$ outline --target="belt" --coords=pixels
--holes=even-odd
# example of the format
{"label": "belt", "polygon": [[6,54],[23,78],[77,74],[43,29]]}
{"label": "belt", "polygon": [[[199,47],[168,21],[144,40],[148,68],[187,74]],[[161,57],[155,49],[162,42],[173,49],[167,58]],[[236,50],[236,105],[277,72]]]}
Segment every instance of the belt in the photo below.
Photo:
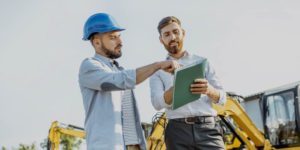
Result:
{"label": "belt", "polygon": [[138,145],[126,145],[126,149],[129,150],[140,150],[140,146]]}
{"label": "belt", "polygon": [[194,117],[180,118],[172,119],[168,120],[171,121],[182,122],[188,124],[194,124],[209,123],[215,123],[216,121],[216,117],[210,116],[196,116]]}

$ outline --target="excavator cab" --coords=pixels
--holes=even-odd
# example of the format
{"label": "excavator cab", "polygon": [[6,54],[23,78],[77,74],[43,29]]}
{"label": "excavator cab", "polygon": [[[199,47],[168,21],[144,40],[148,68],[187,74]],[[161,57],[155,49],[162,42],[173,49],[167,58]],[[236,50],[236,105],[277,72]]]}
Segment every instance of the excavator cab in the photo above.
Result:
{"label": "excavator cab", "polygon": [[273,146],[278,148],[283,147],[291,147],[300,145],[299,130],[299,124],[296,123],[299,122],[299,110],[298,91],[292,88],[287,90],[273,93],[265,94],[262,98],[261,102],[263,106],[262,109],[263,115],[264,129],[266,138],[268,138]]}
{"label": "excavator cab", "polygon": [[300,106],[299,95],[300,90],[299,88],[300,82],[293,83],[282,86],[264,91],[245,97],[244,106],[247,113],[254,122],[257,127],[264,133],[265,138],[269,140],[273,147],[278,149],[285,148],[296,149],[300,149],[300,119],[299,110]]}

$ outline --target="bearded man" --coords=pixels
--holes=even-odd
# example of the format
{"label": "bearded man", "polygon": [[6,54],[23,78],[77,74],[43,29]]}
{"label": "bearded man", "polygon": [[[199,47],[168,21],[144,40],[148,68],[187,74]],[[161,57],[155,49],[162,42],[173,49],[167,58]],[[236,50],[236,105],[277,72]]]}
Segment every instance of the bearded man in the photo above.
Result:
{"label": "bearded man", "polygon": [[[166,73],[162,71],[158,71],[151,76],[150,80],[151,98],[152,104],[156,110],[165,109],[168,122],[165,133],[165,142],[168,150],[224,150],[224,144],[220,125],[217,118],[217,112],[212,108],[212,103],[223,105],[226,101],[226,94],[217,76],[215,71],[208,61],[207,61],[205,69],[205,78],[201,79],[193,79],[194,81],[190,89],[191,93],[196,94],[201,94],[201,96],[198,100],[194,101],[172,111],[173,80],[174,76],[171,74]],[[162,18],[158,25],[159,39],[167,51],[168,53],[166,60],[175,60],[182,66],[188,65],[193,63],[200,62],[207,60],[206,58],[187,52],[183,47],[184,38],[186,34],[184,29],[181,27],[181,23],[179,19],[173,16]]]}
{"label": "bearded man", "polygon": [[155,72],[161,69],[167,72],[173,72],[180,65],[174,61],[163,61],[157,62],[135,69],[125,69],[118,64],[116,59],[122,56],[122,46],[121,31],[126,30],[119,26],[116,21],[111,15],[104,13],[98,13],[88,18],[84,26],[84,31],[83,40],[90,41],[95,51],[94,56],[84,59],[80,66],[79,77],[79,81],[85,112],[85,125],[87,149],[92,150],[146,150],[146,143],[144,138],[137,106],[133,90],[137,84],[141,83]]}

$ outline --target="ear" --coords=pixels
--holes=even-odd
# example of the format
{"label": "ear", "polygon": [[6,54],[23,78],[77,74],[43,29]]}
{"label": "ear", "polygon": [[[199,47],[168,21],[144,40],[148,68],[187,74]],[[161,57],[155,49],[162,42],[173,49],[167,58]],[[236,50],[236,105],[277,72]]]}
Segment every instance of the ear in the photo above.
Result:
{"label": "ear", "polygon": [[99,40],[97,39],[96,38],[95,43],[98,47],[100,44],[101,44]]}
{"label": "ear", "polygon": [[164,44],[162,38],[161,34],[159,37],[159,39],[161,44]]}
{"label": "ear", "polygon": [[92,44],[95,46],[93,47],[97,47],[101,46],[101,44],[100,39],[96,37],[97,38],[93,38],[92,40]]}
{"label": "ear", "polygon": [[186,30],[182,29],[183,37],[185,37],[185,31]]}

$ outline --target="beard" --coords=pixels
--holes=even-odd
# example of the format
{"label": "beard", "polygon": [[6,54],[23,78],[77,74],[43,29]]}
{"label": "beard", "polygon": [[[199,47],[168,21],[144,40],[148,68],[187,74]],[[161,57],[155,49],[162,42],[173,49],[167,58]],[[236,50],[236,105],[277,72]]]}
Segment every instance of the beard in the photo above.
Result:
{"label": "beard", "polygon": [[[101,48],[107,56],[108,58],[112,59],[116,59],[122,56],[122,54],[121,50],[122,44],[118,44],[113,50],[107,48],[104,44],[105,43],[100,44],[103,46]],[[116,49],[120,49],[120,50],[119,54]]]}
{"label": "beard", "polygon": [[[171,54],[176,54],[182,50],[183,45],[183,41],[181,40],[177,41],[173,40],[171,41],[167,44],[163,43],[165,44],[163,44],[166,50]],[[177,45],[173,46],[170,45],[173,43],[177,43]]]}

